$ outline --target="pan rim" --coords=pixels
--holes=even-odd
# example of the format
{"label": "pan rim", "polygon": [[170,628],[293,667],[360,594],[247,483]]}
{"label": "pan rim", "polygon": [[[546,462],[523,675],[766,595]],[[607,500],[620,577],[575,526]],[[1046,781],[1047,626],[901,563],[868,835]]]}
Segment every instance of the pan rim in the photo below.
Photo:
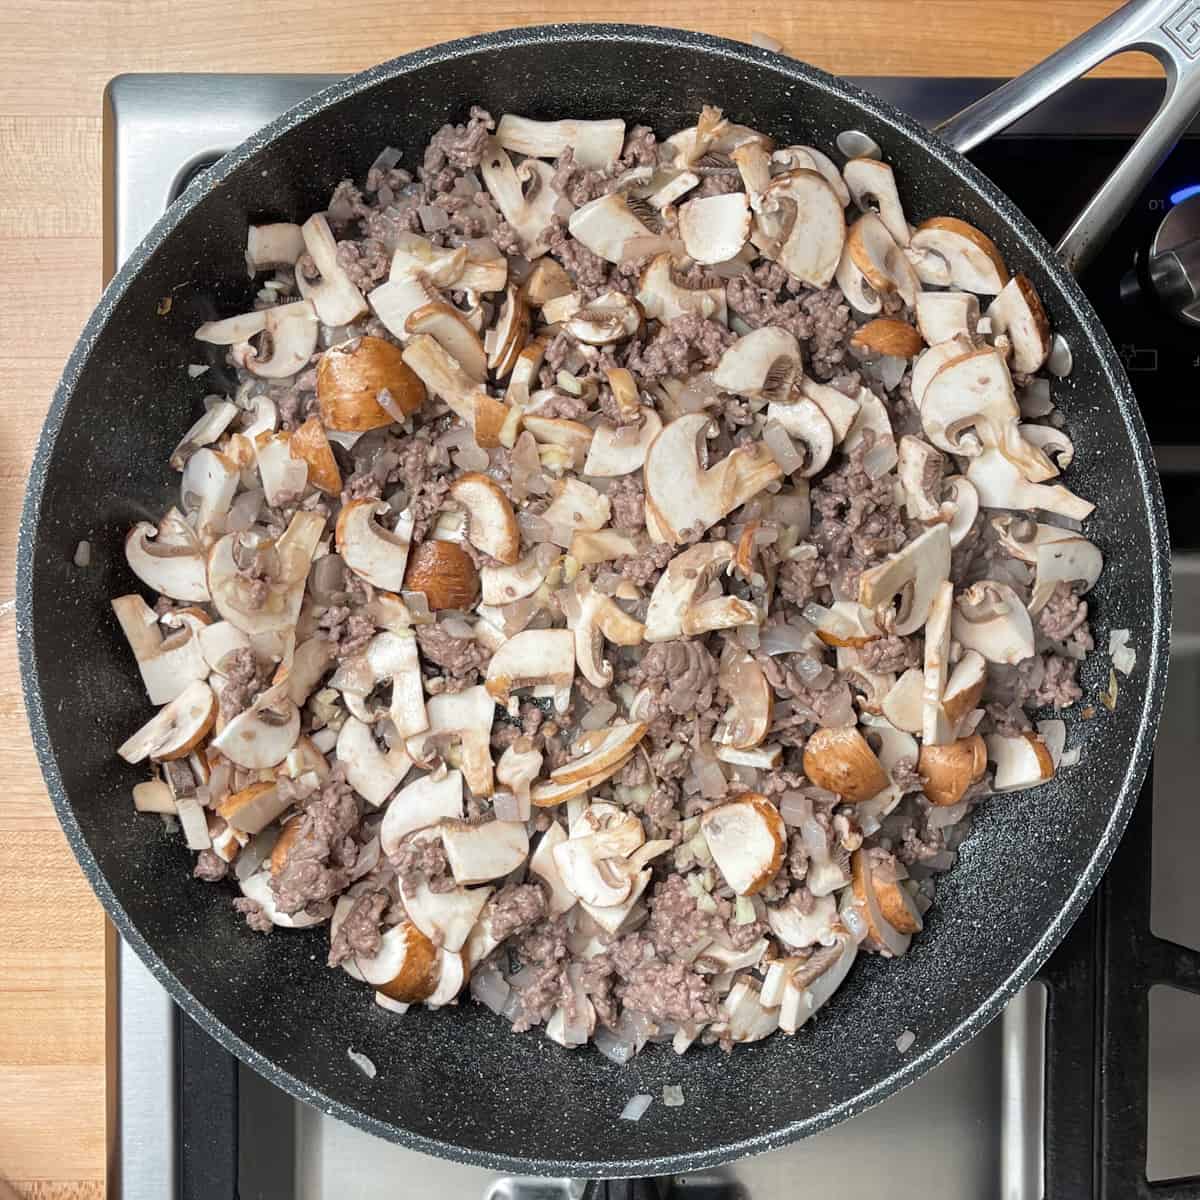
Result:
{"label": "pan rim", "polygon": [[[1170,551],[1163,499],[1146,431],[1131,388],[1109,338],[1075,279],[1067,273],[1037,230],[1003,192],[978,169],[901,111],[853,84],[779,53],[708,34],[663,27],[612,23],[562,23],[502,30],[450,41],[402,55],[332,84],[280,115],[196,178],[156,223],[109,282],[76,343],[57,386],[33,458],[19,526],[16,617],[19,665],[31,732],[46,785],[69,844],[106,911],[122,935],[179,1006],[222,1045],[292,1096],[371,1134],[435,1156],[496,1170],[597,1177],[664,1174],[700,1169],[780,1147],[852,1117],[911,1084],[981,1030],[1038,969],[1072,925],[1106,869],[1131,814],[1149,763],[1165,689],[1170,619]],[[958,1020],[944,1036],[850,1099],[772,1130],[702,1150],[638,1157],[587,1160],[535,1158],[476,1150],[401,1128],[334,1098],[266,1058],[198,1001],[150,947],[121,905],[82,834],[50,744],[33,636],[33,572],[37,534],[50,461],[80,375],[95,343],[140,270],[202,198],[244,164],[318,111],[423,68],[474,53],[502,53],[511,48],[561,41],[663,46],[718,56],[849,100],[964,178],[1026,243],[1083,323],[1126,430],[1151,519],[1153,589],[1146,685],[1138,721],[1137,747],[1126,768],[1122,788],[1094,850],[1063,905],[1022,960],[981,1005]]]}

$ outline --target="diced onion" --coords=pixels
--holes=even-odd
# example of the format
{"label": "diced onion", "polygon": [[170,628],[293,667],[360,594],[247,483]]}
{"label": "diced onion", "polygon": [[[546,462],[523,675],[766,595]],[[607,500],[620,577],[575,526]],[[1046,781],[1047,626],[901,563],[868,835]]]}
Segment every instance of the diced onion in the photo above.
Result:
{"label": "diced onion", "polygon": [[350,1060],[368,1079],[375,1079],[377,1075],[377,1069],[373,1061],[364,1054],[355,1050],[352,1048],[348,1048],[347,1053]]}
{"label": "diced onion", "polygon": [[512,990],[494,963],[484,962],[472,973],[470,981],[470,993],[473,998],[494,1013],[502,1014],[512,995]]}
{"label": "diced onion", "polygon": [[756,31],[751,34],[751,44],[770,51],[779,52],[783,51],[783,44],[773,37],[760,31]]}
{"label": "diced onion", "polygon": [[910,1030],[905,1029],[896,1039],[896,1046],[898,1051],[902,1054],[906,1053],[911,1048],[915,1041],[915,1034]]}
{"label": "diced onion", "polygon": [[790,475],[803,469],[805,460],[804,455],[797,450],[788,433],[777,420],[768,420],[763,428],[763,440],[776,463],[786,475]]}
{"label": "diced onion", "polygon": [[631,1098],[624,1107],[618,1119],[636,1122],[640,1120],[651,1106],[653,1099],[650,1094],[639,1094]]}
{"label": "diced onion", "polygon": [[665,1085],[662,1090],[662,1097],[664,1106],[669,1107],[682,1107],[685,1103],[685,1098],[681,1087],[674,1085]]}
{"label": "diced onion", "polygon": [[1132,671],[1136,663],[1136,650],[1128,645],[1130,634],[1130,629],[1115,629],[1110,631],[1108,647],[1114,669],[1128,676]]}
{"label": "diced onion", "polygon": [[602,1025],[597,1028],[592,1040],[601,1054],[618,1065],[626,1065],[636,1054],[636,1047],[631,1037],[624,1037]]}

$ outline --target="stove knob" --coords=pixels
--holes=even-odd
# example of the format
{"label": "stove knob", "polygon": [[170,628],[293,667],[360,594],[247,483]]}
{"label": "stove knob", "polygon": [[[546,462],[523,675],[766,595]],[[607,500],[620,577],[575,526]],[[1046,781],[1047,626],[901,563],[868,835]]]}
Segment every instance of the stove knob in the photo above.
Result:
{"label": "stove knob", "polygon": [[1146,254],[1137,258],[1134,268],[1121,280],[1121,297],[1127,303],[1140,302],[1144,297],[1152,299],[1160,308],[1184,323],[1200,326],[1200,193],[1174,206],[1162,221]]}

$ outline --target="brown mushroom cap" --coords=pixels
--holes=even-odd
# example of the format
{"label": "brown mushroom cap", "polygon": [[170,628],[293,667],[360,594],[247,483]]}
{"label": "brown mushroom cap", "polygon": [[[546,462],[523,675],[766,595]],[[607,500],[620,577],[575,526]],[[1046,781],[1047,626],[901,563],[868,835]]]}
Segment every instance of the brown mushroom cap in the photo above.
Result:
{"label": "brown mushroom cap", "polygon": [[946,745],[923,745],[920,751],[917,766],[918,771],[925,779],[924,793],[931,803],[940,806],[950,806],[958,803],[969,786],[983,777],[987,763],[987,750],[981,736],[975,734]]}
{"label": "brown mushroom cap", "polygon": [[325,428],[348,432],[361,432],[391,424],[394,419],[378,402],[379,392],[386,389],[396,406],[406,415],[416,412],[425,402],[426,392],[422,381],[403,360],[401,349],[379,338],[364,336],[354,341],[325,350],[317,369],[317,395]]}
{"label": "brown mushroom cap", "polygon": [[851,338],[851,346],[877,354],[909,359],[919,353],[925,344],[921,333],[906,321],[890,317],[877,317],[855,331]]}
{"label": "brown mushroom cap", "polygon": [[430,610],[457,609],[468,610],[474,602],[479,586],[478,574],[470,556],[455,543],[439,540],[429,540],[413,546],[410,551],[404,581],[405,590],[422,592],[426,597]]}
{"label": "brown mushroom cap", "polygon": [[342,488],[341,473],[319,417],[313,415],[291,434],[288,444],[292,457],[303,460],[308,467],[308,480],[314,487],[328,495],[340,495]]}
{"label": "brown mushroom cap", "polygon": [[853,727],[820,728],[808,739],[803,752],[804,772],[815,785],[836,793],[851,804],[871,799],[888,785],[888,776],[866,739]]}

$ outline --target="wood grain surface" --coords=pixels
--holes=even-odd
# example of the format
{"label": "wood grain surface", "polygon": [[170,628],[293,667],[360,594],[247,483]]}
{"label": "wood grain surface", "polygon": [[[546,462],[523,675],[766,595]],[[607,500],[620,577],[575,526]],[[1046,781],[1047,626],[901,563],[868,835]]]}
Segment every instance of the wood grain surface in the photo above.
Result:
{"label": "wood grain surface", "polygon": [[[21,1196],[43,1200],[90,1200],[103,1196],[106,1158],[105,920],[58,830],[28,738],[14,654],[13,587],[15,534],[31,452],[62,364],[101,287],[101,93],[111,76],[133,71],[353,71],[420,46],[485,30],[556,20],[647,21],[704,30],[747,41],[757,31],[778,39],[788,52],[837,73],[1007,75],[1018,72],[1113,9],[1113,0],[927,0],[907,7],[894,0],[798,0],[772,5],[721,0],[662,0],[652,8],[625,0],[604,6],[564,0],[552,5],[445,1],[435,6],[403,0],[258,0],[0,0],[0,729],[0,836],[0,1173]],[[1108,73],[1144,73],[1153,68],[1135,57],[1109,65]]]}

